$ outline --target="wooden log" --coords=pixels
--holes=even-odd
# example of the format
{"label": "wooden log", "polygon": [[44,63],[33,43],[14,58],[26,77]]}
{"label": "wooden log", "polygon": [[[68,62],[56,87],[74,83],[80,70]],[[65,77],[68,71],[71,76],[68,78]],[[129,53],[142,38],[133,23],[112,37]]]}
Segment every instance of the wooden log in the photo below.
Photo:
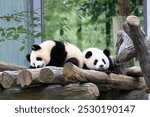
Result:
{"label": "wooden log", "polygon": [[128,90],[143,89],[147,89],[145,82],[143,79],[140,79],[128,76],[117,74],[112,73],[108,74],[107,74],[103,72],[91,70],[85,70],[77,67],[70,63],[66,63],[64,67],[63,73],[66,80],[76,82],[92,82],[96,84],[99,87],[100,91],[104,91],[117,90]]}
{"label": "wooden log", "polygon": [[127,68],[127,74],[128,76],[139,77],[143,77],[143,73],[140,67],[134,66],[133,67]]}
{"label": "wooden log", "polygon": [[17,71],[5,71],[1,73],[0,78],[0,84],[1,84],[3,88],[9,88],[16,84],[16,80],[20,71],[19,70]]}
{"label": "wooden log", "polygon": [[103,89],[103,91],[119,90],[138,90],[136,89],[140,90],[144,89],[146,92],[147,88],[147,87],[144,81],[143,80],[143,79],[134,78],[129,76],[122,75],[116,74],[111,73],[110,76],[109,80],[107,82],[100,84],[101,83],[97,84],[97,85],[99,89]]}
{"label": "wooden log", "polygon": [[[17,77],[16,81],[19,86],[20,84],[22,88],[23,87],[27,85],[27,86],[31,84],[32,82],[32,74],[28,71],[25,69],[23,69],[18,75],[18,79]],[[35,75],[37,75],[36,73]]]}
{"label": "wooden log", "polygon": [[43,85],[43,83],[60,84],[67,84],[70,82],[66,82],[62,74],[63,68],[61,67],[57,67],[49,66],[49,67],[34,69],[26,69],[14,71],[6,71],[2,73],[0,72],[1,73],[0,78],[0,83],[3,87],[4,88],[9,88],[13,85],[14,87],[18,87],[16,86],[19,85],[23,88],[24,87],[33,87],[33,85],[35,86],[39,86],[40,84]]}
{"label": "wooden log", "polygon": [[47,67],[41,70],[40,73],[40,81],[44,83],[60,84],[67,84],[70,82],[66,82],[64,77],[63,74],[63,68],[61,67],[56,67],[50,66],[48,67]]}
{"label": "wooden log", "polygon": [[21,87],[29,86],[31,84],[48,83],[55,84],[65,84],[67,83],[64,78],[62,74],[62,72],[63,68],[61,67],[57,67],[49,66],[49,67],[34,69],[25,69],[21,71],[18,75],[17,82],[18,85],[21,85]]}
{"label": "wooden log", "polygon": [[84,83],[82,84],[70,84],[65,86],[59,85],[51,85],[43,87],[39,87],[29,88],[23,90],[18,88],[12,88],[1,91],[0,92],[0,99],[11,100],[13,99],[18,100],[22,99],[31,100],[31,99],[34,100],[51,100],[49,99],[56,100],[65,100],[63,99],[70,100],[76,100],[74,99],[81,100],[79,99],[91,100],[89,99],[93,100],[97,99],[99,95],[99,91],[96,85],[92,83]]}
{"label": "wooden log", "polygon": [[26,67],[12,64],[7,63],[0,61],[0,72],[7,71],[11,71],[18,70],[26,68]]}
{"label": "wooden log", "polygon": [[150,47],[148,43],[146,43],[146,39],[145,35],[141,29],[139,25],[140,25],[139,23],[140,21],[138,17],[134,16],[128,16],[126,20],[126,23],[124,23],[123,27],[126,33],[129,35],[133,42],[137,55],[138,59],[140,63],[140,66],[143,72],[143,76],[144,76],[146,83],[148,87],[149,90],[150,88],[150,63],[149,65],[150,61],[150,52],[149,47]]}

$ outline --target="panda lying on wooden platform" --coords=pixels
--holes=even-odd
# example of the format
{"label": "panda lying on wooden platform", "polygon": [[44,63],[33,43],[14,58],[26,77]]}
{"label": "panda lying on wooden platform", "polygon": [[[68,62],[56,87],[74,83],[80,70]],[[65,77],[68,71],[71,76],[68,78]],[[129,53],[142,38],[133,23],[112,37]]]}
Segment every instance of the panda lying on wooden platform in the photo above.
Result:
{"label": "panda lying on wooden platform", "polygon": [[39,45],[33,45],[32,48],[32,52],[26,56],[27,60],[29,61],[31,65],[30,68],[38,68],[42,67],[49,66],[63,67],[65,63],[66,62],[70,62],[77,66],[81,68],[83,68],[83,55],[79,48],[78,48],[74,45],[67,43],[63,43],[59,41],[55,41],[49,40],[44,42]]}
{"label": "panda lying on wooden platform", "polygon": [[110,72],[116,73],[125,74],[125,70],[121,68],[123,67],[122,66],[118,64],[117,63],[115,60],[110,57],[110,51],[107,49],[104,50],[104,51],[97,48],[89,48],[84,51],[83,52],[84,62],[83,69],[95,70],[99,71],[103,71],[107,73],[111,73]]}

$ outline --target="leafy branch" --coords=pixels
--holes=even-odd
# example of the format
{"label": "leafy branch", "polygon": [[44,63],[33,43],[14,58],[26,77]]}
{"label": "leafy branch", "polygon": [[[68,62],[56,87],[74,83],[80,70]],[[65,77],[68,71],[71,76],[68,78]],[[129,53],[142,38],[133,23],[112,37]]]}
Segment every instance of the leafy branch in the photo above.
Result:
{"label": "leafy branch", "polygon": [[[9,23],[10,26],[6,27],[7,26],[3,27],[5,26],[0,26],[0,33],[1,39],[0,37],[0,42],[4,42],[6,39],[9,40],[18,40],[22,43],[22,47],[20,49],[21,51],[24,50],[26,42],[28,41],[26,41],[28,38],[29,42],[34,42],[32,41],[36,38],[44,38],[45,36],[45,34],[41,32],[33,30],[36,28],[42,25],[41,24],[40,21],[39,23],[41,17],[36,11],[36,9],[33,13],[34,16],[31,20],[30,11],[26,11],[18,12],[14,11],[14,13],[5,15],[0,17],[0,21]],[[18,25],[13,26],[10,24],[14,23]]]}

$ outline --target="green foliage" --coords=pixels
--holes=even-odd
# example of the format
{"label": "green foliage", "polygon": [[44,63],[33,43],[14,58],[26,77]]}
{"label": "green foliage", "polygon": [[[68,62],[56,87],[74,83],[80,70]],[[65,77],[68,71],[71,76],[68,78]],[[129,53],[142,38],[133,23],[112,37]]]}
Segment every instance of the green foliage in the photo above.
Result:
{"label": "green foliage", "polygon": [[[42,25],[38,23],[40,20],[40,16],[32,18],[33,22],[28,21],[29,17],[30,18],[32,17],[28,16],[29,12],[27,11],[18,12],[14,11],[14,13],[5,15],[5,16],[0,17],[0,21],[3,22],[8,22],[6,23],[11,24],[12,22],[17,24],[18,25],[5,27],[0,26],[0,38],[1,36],[0,42],[4,42],[6,39],[9,40],[19,40],[22,44],[23,45],[20,49],[20,51],[23,51],[25,49],[25,45],[27,44],[26,42],[33,42],[34,39],[41,37],[41,38],[45,37],[45,34],[41,32],[35,31],[34,32],[34,28],[36,28]],[[35,15],[38,15],[36,14],[38,13],[34,12]],[[27,40],[28,38],[28,41]]]}
{"label": "green foliage", "polygon": [[58,38],[60,39],[64,38],[66,41],[64,34],[65,31],[70,30],[69,23],[69,18],[62,14],[69,14],[71,9],[72,8],[68,5],[65,5],[65,1],[61,0],[63,1],[57,0],[45,0],[44,13],[45,27],[46,39],[53,39],[56,37],[54,36],[59,34]]}
{"label": "green foliage", "polygon": [[[84,49],[88,47],[94,47],[105,48],[105,44],[101,41],[106,38],[104,27],[105,27],[104,22],[105,24],[104,15],[101,11],[101,16],[97,16],[98,18],[98,20],[94,20],[92,21],[88,19],[93,19],[89,13],[84,12],[85,3],[89,1],[87,0],[54,0],[48,1],[50,0],[44,0],[45,5],[44,8],[44,12],[46,39],[57,39],[67,41],[76,44],[80,49]],[[93,15],[96,16],[96,15],[97,14]]]}
{"label": "green foliage", "polygon": [[[22,43],[22,47],[20,48],[21,52],[25,48],[27,43],[30,42],[32,43],[34,39],[41,38],[45,38],[46,40],[51,39],[59,40],[63,41],[67,41],[76,45],[82,50],[89,47],[97,47],[102,49],[107,48],[113,50],[114,44],[113,45],[112,34],[112,17],[118,15],[118,5],[117,0],[44,0],[44,14],[42,14],[44,19],[44,28],[45,32],[39,32],[35,30],[34,29],[41,26],[40,19],[41,21],[41,16],[35,11],[33,11],[32,17],[30,16],[28,11],[18,12],[14,11],[14,13],[5,15],[5,16],[0,17],[0,21],[6,22],[8,23],[15,22],[18,24],[15,26],[4,27],[0,26],[0,35],[1,37],[0,42],[4,42],[6,40],[4,39],[13,40],[18,40]],[[143,9],[141,0],[130,0],[129,3],[130,9],[130,13],[139,16],[141,16],[143,12],[142,7]],[[29,41],[26,40],[28,39]]]}

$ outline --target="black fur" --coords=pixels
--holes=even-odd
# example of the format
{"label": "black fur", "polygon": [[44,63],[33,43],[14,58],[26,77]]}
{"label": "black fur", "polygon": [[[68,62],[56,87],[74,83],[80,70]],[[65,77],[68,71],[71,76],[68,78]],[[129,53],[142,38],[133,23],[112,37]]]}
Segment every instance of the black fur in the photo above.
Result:
{"label": "black fur", "polygon": [[75,65],[78,66],[79,66],[79,62],[77,58],[73,57],[71,58],[69,58],[69,59],[65,61],[65,63],[70,62]]}
{"label": "black fur", "polygon": [[50,57],[51,59],[49,63],[48,62],[47,66],[52,66],[63,67],[65,61],[67,56],[67,52],[65,50],[65,46],[62,42],[56,41],[55,40],[56,45],[51,49],[51,53]]}
{"label": "black fur", "polygon": [[84,62],[83,69],[91,70],[86,66],[86,65]]}
{"label": "black fur", "polygon": [[113,71],[114,69],[114,65],[111,57],[110,56],[110,51],[107,49],[106,48],[103,52],[107,57],[109,61],[110,65],[108,69],[108,70]]}
{"label": "black fur", "polygon": [[102,52],[108,57],[110,64],[110,65],[108,69],[109,71],[117,74],[124,74],[124,76],[127,72],[125,67],[120,63],[115,60],[117,59],[112,59],[110,56],[110,51],[107,49],[106,49]]}
{"label": "black fur", "polygon": [[87,59],[92,56],[92,52],[90,51],[88,51],[85,56],[86,59],[87,57]]}
{"label": "black fur", "polygon": [[110,55],[110,51],[107,49],[106,48],[103,52],[108,58]]}
{"label": "black fur", "polygon": [[32,50],[36,51],[42,48],[38,45],[33,45],[32,48]]}
{"label": "black fur", "polygon": [[27,53],[26,58],[28,61],[29,63],[30,61],[30,54],[28,54]]}
{"label": "black fur", "polygon": [[[28,54],[27,53],[26,58],[28,61],[29,63],[30,61],[30,54]],[[28,67],[32,69],[36,68],[37,67],[30,66]]]}

